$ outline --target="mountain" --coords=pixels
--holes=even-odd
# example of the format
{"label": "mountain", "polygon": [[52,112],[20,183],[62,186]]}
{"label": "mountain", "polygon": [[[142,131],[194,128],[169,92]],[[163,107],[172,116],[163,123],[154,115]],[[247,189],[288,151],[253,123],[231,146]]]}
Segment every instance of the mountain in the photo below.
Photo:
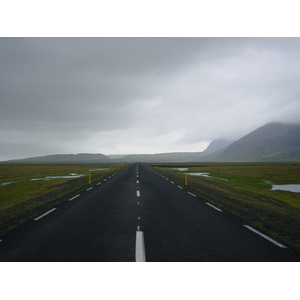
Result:
{"label": "mountain", "polygon": [[232,143],[234,142],[233,140],[217,139],[218,140],[213,140],[203,152],[206,153],[213,153],[217,151],[227,147]]}
{"label": "mountain", "polygon": [[110,154],[112,155],[107,155],[107,157],[109,157],[111,159],[119,159],[129,154]]}
{"label": "mountain", "polygon": [[46,163],[44,164],[53,163],[51,164],[59,163],[57,164],[66,163],[107,163],[112,162],[110,158],[102,154],[91,154],[82,153],[78,154],[60,154],[43,156],[27,158],[25,159],[11,160],[3,162],[1,163]]}
{"label": "mountain", "polygon": [[129,163],[134,162],[160,163],[177,162],[179,163],[184,162],[193,162],[198,161],[203,157],[206,155],[202,152],[176,152],[172,153],[168,153],[150,154],[134,154],[125,156],[117,161]]}
{"label": "mountain", "polygon": [[207,162],[271,162],[300,161],[300,125],[275,123],[269,123],[255,130],[238,140],[230,144],[229,140],[216,140],[211,143],[204,152],[178,152],[170,153],[148,154],[116,155],[106,156],[102,154],[61,154],[27,158],[25,159],[4,161],[0,163],[131,163],[135,162],[158,163],[170,163]]}
{"label": "mountain", "polygon": [[300,125],[275,123],[269,123],[248,134],[242,138],[228,146],[226,149],[217,155],[213,155],[207,160],[212,161],[226,161],[230,162],[235,161],[251,161],[255,162],[282,161],[300,161]]}

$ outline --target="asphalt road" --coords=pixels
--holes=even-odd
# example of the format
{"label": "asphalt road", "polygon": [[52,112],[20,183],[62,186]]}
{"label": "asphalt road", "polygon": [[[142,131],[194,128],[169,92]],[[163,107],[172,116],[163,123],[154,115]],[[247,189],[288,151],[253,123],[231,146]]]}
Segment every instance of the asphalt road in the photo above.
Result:
{"label": "asphalt road", "polygon": [[68,198],[59,205],[1,237],[0,246],[0,261],[45,261],[120,262],[146,261],[151,262],[189,262],[272,261],[299,261],[299,252],[276,241],[270,239],[231,214],[220,210],[203,199],[192,194],[141,164],[133,164],[102,182],[95,182],[86,190],[75,197]]}

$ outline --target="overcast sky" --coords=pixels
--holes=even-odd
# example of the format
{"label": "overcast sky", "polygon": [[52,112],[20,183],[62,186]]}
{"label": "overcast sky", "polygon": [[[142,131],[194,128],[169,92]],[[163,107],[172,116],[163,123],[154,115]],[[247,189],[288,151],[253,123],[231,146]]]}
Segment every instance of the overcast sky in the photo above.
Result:
{"label": "overcast sky", "polygon": [[0,38],[0,160],[64,153],[92,153],[117,154],[203,151],[213,139],[236,139],[269,122],[299,122],[300,108],[300,38]]}

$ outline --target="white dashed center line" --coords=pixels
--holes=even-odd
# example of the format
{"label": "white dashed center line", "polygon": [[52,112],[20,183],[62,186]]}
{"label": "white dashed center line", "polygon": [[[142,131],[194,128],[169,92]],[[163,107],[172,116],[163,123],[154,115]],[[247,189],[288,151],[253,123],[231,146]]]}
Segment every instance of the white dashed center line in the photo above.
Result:
{"label": "white dashed center line", "polygon": [[140,231],[140,227],[138,225],[138,231],[136,231],[136,249],[135,254],[136,262],[146,262],[145,250],[144,241],[144,235],[142,231]]}
{"label": "white dashed center line", "polygon": [[140,197],[140,191],[137,191],[137,197]]}
{"label": "white dashed center line", "polygon": [[88,191],[94,188],[92,187],[89,188],[85,191]]}

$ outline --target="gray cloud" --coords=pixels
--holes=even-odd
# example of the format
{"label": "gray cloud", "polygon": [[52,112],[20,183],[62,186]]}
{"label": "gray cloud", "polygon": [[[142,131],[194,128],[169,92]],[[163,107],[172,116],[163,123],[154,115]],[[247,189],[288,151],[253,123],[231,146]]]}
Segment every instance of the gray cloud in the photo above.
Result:
{"label": "gray cloud", "polygon": [[270,121],[299,122],[300,38],[0,38],[0,160],[58,153],[98,152],[107,154],[118,153],[149,153],[171,151],[202,151],[211,140],[218,138],[236,139]]}

